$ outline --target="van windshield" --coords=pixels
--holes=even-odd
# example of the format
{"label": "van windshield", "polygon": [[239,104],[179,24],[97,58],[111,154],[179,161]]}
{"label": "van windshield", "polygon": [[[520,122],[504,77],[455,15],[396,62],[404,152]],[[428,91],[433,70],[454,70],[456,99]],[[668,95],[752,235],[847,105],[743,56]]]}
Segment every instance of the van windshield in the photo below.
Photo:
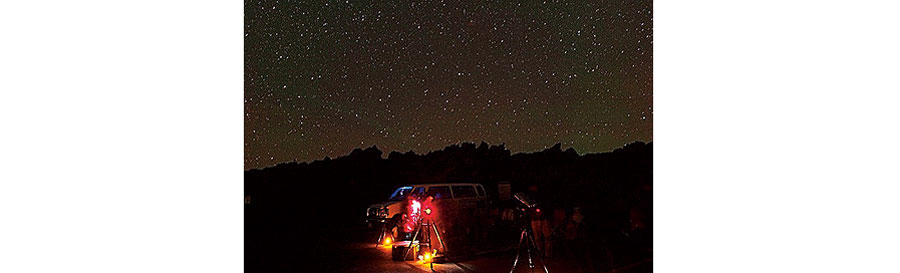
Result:
{"label": "van windshield", "polygon": [[389,199],[389,200],[393,201],[397,201],[405,199],[412,191],[413,188],[408,186],[404,186],[406,187],[401,187],[395,190],[394,192]]}
{"label": "van windshield", "polygon": [[434,187],[429,187],[429,188],[425,194],[428,196],[432,196],[436,199],[450,199],[452,198],[449,186],[432,186]]}

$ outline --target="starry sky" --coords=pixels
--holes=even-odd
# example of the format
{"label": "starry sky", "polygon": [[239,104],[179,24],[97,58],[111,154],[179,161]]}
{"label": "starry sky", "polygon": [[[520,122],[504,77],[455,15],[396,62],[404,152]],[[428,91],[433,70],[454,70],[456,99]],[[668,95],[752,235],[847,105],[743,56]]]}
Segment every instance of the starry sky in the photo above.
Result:
{"label": "starry sky", "polygon": [[376,146],[386,153],[393,151],[424,153],[462,142],[504,144],[515,153],[538,151],[558,143],[582,153],[606,152],[635,141],[652,142],[652,74],[653,68],[652,1],[415,1],[339,1],[245,1],[244,35],[245,133],[244,137],[245,169],[263,168],[285,162],[304,162],[349,154],[354,148]]}

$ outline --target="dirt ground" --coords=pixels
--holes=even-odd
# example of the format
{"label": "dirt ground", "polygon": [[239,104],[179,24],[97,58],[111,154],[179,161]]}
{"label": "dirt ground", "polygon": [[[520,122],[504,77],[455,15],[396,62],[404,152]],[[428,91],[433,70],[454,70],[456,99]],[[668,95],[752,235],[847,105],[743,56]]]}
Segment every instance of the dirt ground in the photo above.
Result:
{"label": "dirt ground", "polygon": [[[432,272],[431,265],[410,261],[403,262],[391,260],[391,246],[376,246],[373,241],[378,234],[373,230],[353,230],[347,232],[348,236],[336,236],[340,238],[309,237],[307,240],[294,236],[278,249],[256,249],[253,254],[253,262],[247,264],[247,272]],[[515,242],[511,242],[510,247],[450,259],[433,265],[433,272],[510,272],[515,255]],[[550,257],[545,259],[550,272],[652,272],[652,261],[648,259],[610,270],[602,265],[575,261],[570,258]],[[534,256],[535,268],[529,268],[525,252],[523,252],[515,272],[543,272],[538,259]]]}

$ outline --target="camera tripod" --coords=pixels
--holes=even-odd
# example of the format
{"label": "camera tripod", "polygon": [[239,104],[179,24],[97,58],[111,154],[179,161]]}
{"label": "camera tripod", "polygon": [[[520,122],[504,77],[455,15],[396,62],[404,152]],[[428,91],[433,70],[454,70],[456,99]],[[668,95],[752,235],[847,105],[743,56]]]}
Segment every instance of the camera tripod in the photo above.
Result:
{"label": "camera tripod", "polygon": [[386,233],[390,237],[391,241],[392,242],[396,240],[393,235],[392,228],[393,224],[392,224],[388,221],[384,221],[381,226],[380,234],[376,240],[375,245],[376,248],[381,245],[386,236],[385,235]]}
{"label": "camera tripod", "polygon": [[[420,220],[408,247],[401,260],[405,260],[409,253],[414,247],[419,248],[424,246],[427,250],[432,251],[431,231],[433,231],[441,247],[442,254],[446,252],[446,248],[440,234],[437,224],[429,217]],[[433,271],[433,262],[428,262],[432,271]],[[420,239],[417,244],[416,239],[420,237],[418,236],[421,235]],[[435,259],[435,256],[430,259]]]}
{"label": "camera tripod", "polygon": [[543,259],[543,255],[539,250],[536,243],[535,243],[531,228],[526,224],[524,224],[522,229],[518,246],[516,250],[517,254],[512,266],[510,273],[514,272],[516,268],[521,255],[522,245],[526,243],[526,250],[528,257],[528,264],[530,268],[534,268],[535,266],[533,262],[531,253],[533,248],[538,252],[538,257],[543,268],[545,273],[550,273]]}

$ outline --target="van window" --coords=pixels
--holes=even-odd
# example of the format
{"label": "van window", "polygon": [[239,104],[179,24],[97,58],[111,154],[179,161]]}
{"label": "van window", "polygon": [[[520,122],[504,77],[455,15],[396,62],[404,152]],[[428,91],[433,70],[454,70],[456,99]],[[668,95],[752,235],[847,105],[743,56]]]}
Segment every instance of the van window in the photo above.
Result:
{"label": "van window", "polygon": [[413,190],[412,195],[415,196],[423,196],[425,193],[425,188],[423,187],[417,187]]}
{"label": "van window", "polygon": [[450,188],[447,186],[438,186],[434,187],[429,187],[429,188],[426,193],[427,196],[432,196],[436,199],[451,199],[452,197],[450,192]]}
{"label": "van window", "polygon": [[476,197],[476,191],[474,187],[472,186],[453,186],[452,189],[453,189],[453,193],[455,198],[472,198]]}
{"label": "van window", "polygon": [[486,195],[482,186],[481,185],[477,185],[476,187],[479,197],[486,197]]}

